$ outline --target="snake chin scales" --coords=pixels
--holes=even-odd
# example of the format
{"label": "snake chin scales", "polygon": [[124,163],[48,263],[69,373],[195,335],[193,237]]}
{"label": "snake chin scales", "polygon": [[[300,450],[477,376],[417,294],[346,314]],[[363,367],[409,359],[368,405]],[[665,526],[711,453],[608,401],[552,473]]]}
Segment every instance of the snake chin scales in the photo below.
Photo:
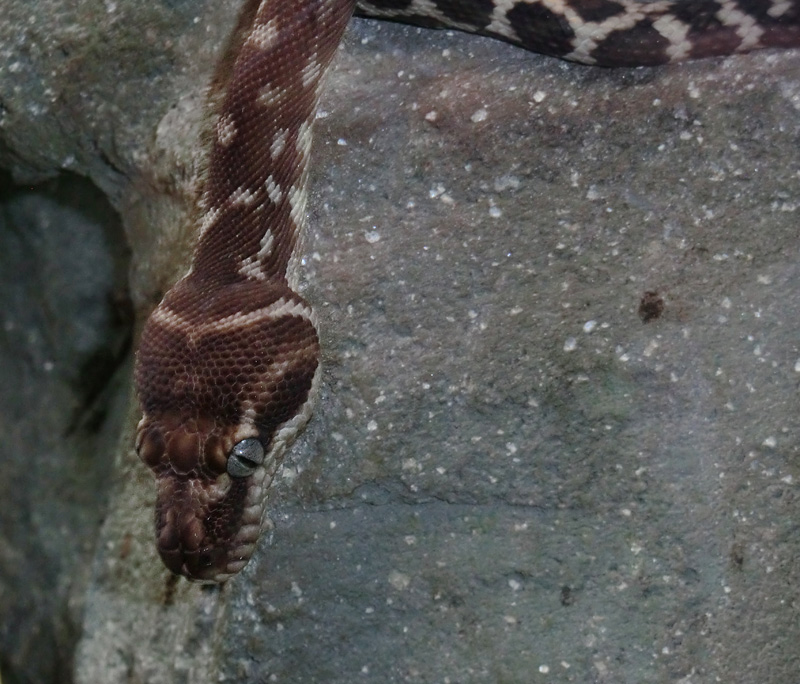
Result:
{"label": "snake chin scales", "polygon": [[171,427],[167,418],[154,424],[146,420],[139,427],[139,449],[143,459],[156,473],[156,535],[158,551],[164,563],[171,571],[199,581],[222,582],[243,568],[251,555],[260,533],[264,511],[263,490],[271,484],[275,462],[272,458],[266,465],[255,468],[248,484],[241,478],[231,477],[225,470],[226,454],[231,452],[231,430],[221,431],[196,421],[177,418]]}
{"label": "snake chin scales", "polygon": [[286,449],[310,417],[319,376],[319,340],[311,308],[296,291],[295,274],[304,225],[311,136],[321,84],[352,13],[439,28],[455,28],[496,38],[529,50],[588,64],[611,66],[651,65],[771,47],[800,46],[800,0],[660,0],[644,3],[633,0],[369,0],[245,0],[234,59],[222,61],[227,70],[216,110],[202,192],[194,227],[198,238],[189,273],[168,292],[146,322],[137,355],[135,382],[143,415],[137,434],[137,452],[156,477],[155,527],[158,552],[168,570],[199,582],[224,582],[243,568],[252,555],[265,520],[265,499]]}

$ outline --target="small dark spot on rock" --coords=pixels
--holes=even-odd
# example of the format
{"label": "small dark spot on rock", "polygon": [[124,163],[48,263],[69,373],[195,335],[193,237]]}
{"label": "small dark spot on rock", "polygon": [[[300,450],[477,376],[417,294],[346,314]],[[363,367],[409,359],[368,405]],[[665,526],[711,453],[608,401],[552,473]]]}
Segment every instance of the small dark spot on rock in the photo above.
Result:
{"label": "small dark spot on rock", "polygon": [[575,600],[575,596],[570,586],[565,585],[561,587],[560,597],[560,601],[563,606],[570,606],[574,604]]}
{"label": "small dark spot on rock", "polygon": [[735,569],[740,570],[743,568],[744,558],[744,545],[740,542],[734,542],[731,547],[729,557],[732,565]]}
{"label": "small dark spot on rock", "polygon": [[130,553],[132,547],[133,541],[131,533],[126,533],[123,537],[120,547],[119,554],[119,558],[122,560],[126,559]]}
{"label": "small dark spot on rock", "polygon": [[170,573],[166,578],[162,600],[162,604],[164,607],[168,607],[174,604],[175,598],[175,594],[179,579],[177,575]]}
{"label": "small dark spot on rock", "polygon": [[638,315],[645,324],[658,318],[662,315],[665,306],[664,301],[657,291],[645,291],[640,300],[638,311]]}

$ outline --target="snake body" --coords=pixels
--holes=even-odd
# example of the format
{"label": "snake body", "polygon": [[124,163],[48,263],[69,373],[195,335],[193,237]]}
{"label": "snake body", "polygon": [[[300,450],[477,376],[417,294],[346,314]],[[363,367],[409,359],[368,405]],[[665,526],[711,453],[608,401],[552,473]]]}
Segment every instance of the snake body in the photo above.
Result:
{"label": "snake body", "polygon": [[137,452],[156,477],[156,535],[158,552],[168,569],[198,582],[223,582],[242,569],[251,557],[265,520],[266,494],[287,447],[309,419],[320,372],[320,347],[311,307],[296,291],[297,244],[305,222],[306,186],[312,129],[321,83],[353,11],[368,16],[398,20],[436,28],[456,28],[495,37],[531,50],[580,62],[610,66],[648,65],[771,47],[800,46],[800,0],[658,0],[643,5],[633,0],[377,0],[354,4],[352,0],[249,0],[243,12],[247,23],[216,117],[196,227],[199,236],[189,273],[166,293],[145,324],[137,356],[135,380],[143,415],[137,431]]}

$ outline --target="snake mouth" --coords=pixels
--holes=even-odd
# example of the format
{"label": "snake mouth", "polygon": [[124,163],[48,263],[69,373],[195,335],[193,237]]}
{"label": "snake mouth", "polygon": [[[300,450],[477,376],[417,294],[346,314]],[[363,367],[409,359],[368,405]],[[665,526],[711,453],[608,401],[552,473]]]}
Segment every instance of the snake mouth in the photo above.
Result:
{"label": "snake mouth", "polygon": [[157,548],[164,565],[172,572],[195,582],[221,583],[238,572],[248,563],[255,549],[261,530],[265,508],[264,491],[269,482],[266,468],[261,466],[248,478],[231,478],[226,473],[214,479],[181,476],[174,473],[164,474],[158,479],[155,523]]}
{"label": "snake mouth", "polygon": [[181,575],[191,581],[202,583],[219,583],[229,578],[233,573],[221,571],[219,567],[227,565],[226,554],[222,550],[209,548],[196,551],[190,551],[182,549],[163,549],[159,547],[159,554],[165,566],[174,574]]}
{"label": "snake mouth", "polygon": [[249,562],[252,551],[246,550],[242,553],[229,554],[224,549],[206,548],[195,551],[180,549],[163,549],[159,547],[158,551],[164,565],[174,574],[184,576],[188,581],[204,584],[218,584],[226,581],[235,575]]}
{"label": "snake mouth", "polygon": [[241,532],[228,544],[212,540],[204,533],[202,524],[195,517],[180,525],[176,525],[171,511],[167,511],[166,521],[157,521],[157,548],[164,565],[172,572],[194,582],[207,583],[219,583],[225,581],[238,572],[248,563],[254,551],[259,529],[244,528],[245,532],[253,532],[247,539],[241,539]]}
{"label": "snake mouth", "polygon": [[224,569],[227,563],[227,554],[224,548],[209,542],[205,527],[197,516],[190,510],[178,515],[174,508],[168,508],[156,518],[157,540],[157,548],[164,565],[172,572],[183,576],[192,581],[222,581],[217,578],[224,574]]}

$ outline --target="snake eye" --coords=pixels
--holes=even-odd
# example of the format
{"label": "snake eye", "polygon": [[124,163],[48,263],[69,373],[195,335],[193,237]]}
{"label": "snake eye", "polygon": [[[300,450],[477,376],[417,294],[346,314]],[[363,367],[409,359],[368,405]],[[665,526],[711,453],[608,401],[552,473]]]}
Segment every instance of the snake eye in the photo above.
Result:
{"label": "snake eye", "polygon": [[227,471],[230,476],[236,478],[243,478],[252,475],[256,468],[264,462],[265,456],[264,447],[258,439],[252,438],[247,438],[237,443],[232,449],[227,462]]}

